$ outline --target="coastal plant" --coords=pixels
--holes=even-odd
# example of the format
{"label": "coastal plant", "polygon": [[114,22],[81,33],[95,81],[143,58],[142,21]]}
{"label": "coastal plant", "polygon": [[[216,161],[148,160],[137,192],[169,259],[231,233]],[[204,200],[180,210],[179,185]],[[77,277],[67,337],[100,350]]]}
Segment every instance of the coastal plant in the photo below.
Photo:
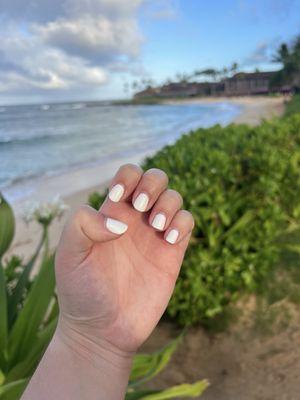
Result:
{"label": "coastal plant", "polygon": [[175,145],[166,147],[144,163],[144,168],[156,167],[165,170],[170,177],[171,187],[183,194],[184,207],[193,213],[196,224],[189,249],[185,258],[179,279],[167,313],[184,325],[207,320],[220,314],[229,303],[236,300],[242,292],[255,290],[277,261],[280,253],[280,235],[298,226],[300,214],[300,115],[294,117],[275,120],[263,123],[257,127],[250,127],[246,125],[230,125],[224,128],[218,125],[208,129],[200,129],[179,139]]}
{"label": "coastal plant", "polygon": [[[53,335],[56,328],[58,316],[58,305],[55,293],[54,254],[50,252],[48,241],[48,230],[55,218],[60,218],[66,209],[65,204],[58,198],[49,203],[31,205],[24,214],[24,218],[27,223],[34,221],[41,225],[41,238],[33,254],[25,264],[18,256],[5,257],[14,237],[15,221],[13,210],[1,194],[0,197],[0,400],[15,400],[19,399]],[[153,378],[166,367],[183,336],[179,337],[160,350],[151,354],[138,354],[134,359],[126,397],[127,400],[159,400],[177,398],[199,397],[209,384],[206,380],[201,380],[192,384],[183,384],[162,390],[146,389],[145,384]],[[34,267],[38,267],[37,272],[32,278],[31,273]]]}
{"label": "coastal plant", "polygon": [[[280,241],[281,235],[299,228],[300,208],[300,115],[295,115],[289,118],[276,119],[256,127],[234,124],[224,127],[217,125],[208,129],[199,129],[181,137],[175,144],[167,146],[144,162],[143,169],[156,167],[164,170],[170,178],[170,186],[183,194],[184,208],[192,212],[195,220],[195,227],[171,301],[166,313],[182,325],[188,325],[200,322],[208,325],[227,309],[228,305],[236,301],[242,294],[257,291],[261,284],[271,271],[279,257],[283,245],[289,245]],[[103,199],[102,194],[93,194],[89,199],[91,205],[98,209]]]}
{"label": "coastal plant", "polygon": [[287,103],[285,109],[285,116],[289,116],[295,114],[300,114],[300,94],[295,94]]}
{"label": "coastal plant", "polygon": [[[55,296],[54,258],[48,251],[46,244],[47,240],[49,223],[44,220],[40,222],[43,226],[41,238],[36,249],[28,262],[24,263],[18,256],[4,257],[14,237],[15,221],[13,211],[2,195],[0,195],[0,316],[0,399],[18,399],[23,391],[29,379],[47,346],[55,330],[57,319],[57,306]],[[29,276],[39,257],[41,258],[38,274],[33,278]],[[46,249],[41,257],[42,248]]]}
{"label": "coastal plant", "polygon": [[199,397],[209,385],[208,381],[204,379],[191,384],[186,384],[177,385],[173,387],[161,390],[145,389],[145,384],[152,379],[166,367],[175,351],[180,343],[183,335],[180,335],[179,337],[172,341],[162,349],[152,354],[139,354],[135,356],[131,373],[129,383],[125,400],[159,400],[181,398],[188,398]]}

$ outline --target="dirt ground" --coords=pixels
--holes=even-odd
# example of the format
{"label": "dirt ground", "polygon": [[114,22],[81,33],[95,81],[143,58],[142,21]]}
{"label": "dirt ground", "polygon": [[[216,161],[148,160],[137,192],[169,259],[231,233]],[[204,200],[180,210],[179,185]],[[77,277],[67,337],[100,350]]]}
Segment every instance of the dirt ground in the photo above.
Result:
{"label": "dirt ground", "polygon": [[[155,388],[161,388],[186,382],[191,383],[204,377],[209,380],[210,386],[202,396],[200,400],[300,400],[300,306],[285,304],[285,300],[266,309],[257,310],[254,298],[247,306],[247,312],[226,332],[215,334],[209,334],[201,328],[193,328],[188,331],[181,345],[176,352],[167,368],[151,382],[150,387]],[[180,331],[170,323],[163,322],[159,325],[142,350],[153,351],[165,345],[168,341],[176,336]]]}

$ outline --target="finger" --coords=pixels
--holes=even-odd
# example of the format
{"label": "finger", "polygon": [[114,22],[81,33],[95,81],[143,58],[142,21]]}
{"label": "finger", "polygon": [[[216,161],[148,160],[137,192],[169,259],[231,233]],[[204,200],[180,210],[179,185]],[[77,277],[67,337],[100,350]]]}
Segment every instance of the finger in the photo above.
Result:
{"label": "finger", "polygon": [[153,207],[149,219],[149,223],[156,229],[162,231],[168,228],[169,225],[174,216],[181,207],[183,202],[181,195],[176,191],[171,189],[167,189],[160,195]]}
{"label": "finger", "polygon": [[186,210],[179,210],[175,215],[170,224],[164,235],[164,239],[171,244],[177,244],[181,242],[181,241],[185,241],[186,237],[192,232],[194,225],[194,220],[192,214]]}
{"label": "finger", "polygon": [[109,188],[109,192],[108,196],[110,200],[114,202],[118,202],[121,200],[127,199],[132,193],[135,189],[143,174],[143,170],[138,166],[134,164],[126,164],[121,166],[117,172],[111,183]]}
{"label": "finger", "polygon": [[72,252],[82,253],[89,248],[96,242],[104,242],[116,239],[126,232],[128,225],[124,222],[103,214],[86,205],[80,207],[75,211],[66,225],[63,234],[66,243],[69,243],[69,251]]}
{"label": "finger", "polygon": [[152,168],[145,172],[140,181],[133,195],[132,203],[135,209],[141,212],[148,211],[153,205],[163,190],[164,191],[166,189],[168,182],[168,177],[165,172],[159,169]]}

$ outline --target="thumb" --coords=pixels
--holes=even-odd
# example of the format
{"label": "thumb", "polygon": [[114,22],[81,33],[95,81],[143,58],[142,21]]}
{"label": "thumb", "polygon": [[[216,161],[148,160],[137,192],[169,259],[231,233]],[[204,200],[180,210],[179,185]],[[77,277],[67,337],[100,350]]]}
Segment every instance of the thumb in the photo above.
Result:
{"label": "thumb", "polygon": [[63,231],[57,251],[57,259],[62,255],[70,260],[70,257],[77,262],[81,262],[86,256],[94,244],[108,241],[116,239],[126,232],[128,225],[125,223],[109,217],[87,205],[85,205],[78,208],[72,215],[67,222]]}

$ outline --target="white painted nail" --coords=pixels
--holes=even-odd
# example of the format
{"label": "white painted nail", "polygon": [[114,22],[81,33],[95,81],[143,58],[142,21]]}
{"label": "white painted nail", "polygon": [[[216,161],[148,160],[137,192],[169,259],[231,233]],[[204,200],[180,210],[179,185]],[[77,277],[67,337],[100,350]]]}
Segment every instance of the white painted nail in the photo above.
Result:
{"label": "white painted nail", "polygon": [[157,214],[156,214],[153,220],[151,225],[155,228],[159,230],[163,230],[166,222],[166,216],[164,214],[160,213],[159,213]]}
{"label": "white painted nail", "polygon": [[178,230],[177,229],[173,229],[167,234],[169,235],[167,235],[165,240],[169,243],[171,244],[175,244],[178,238],[179,234]]}
{"label": "white painted nail", "polygon": [[136,199],[135,200],[133,205],[135,209],[141,212],[143,212],[146,210],[149,200],[149,196],[144,193],[140,193]]}
{"label": "white painted nail", "polygon": [[111,201],[115,202],[119,202],[122,197],[124,193],[124,186],[120,184],[116,184],[115,187],[114,185],[110,191],[108,196]]}
{"label": "white painted nail", "polygon": [[106,228],[111,232],[119,235],[125,233],[128,227],[128,225],[120,221],[110,218],[106,218]]}

